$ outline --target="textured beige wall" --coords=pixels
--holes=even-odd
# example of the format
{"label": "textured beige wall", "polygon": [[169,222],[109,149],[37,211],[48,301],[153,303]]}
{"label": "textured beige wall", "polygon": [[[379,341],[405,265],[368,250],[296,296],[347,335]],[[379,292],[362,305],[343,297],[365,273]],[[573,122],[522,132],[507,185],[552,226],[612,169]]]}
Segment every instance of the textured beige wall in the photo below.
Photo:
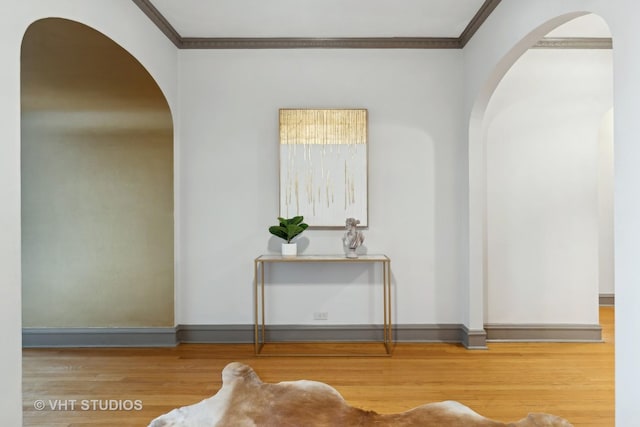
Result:
{"label": "textured beige wall", "polygon": [[93,30],[71,21],[53,19],[37,22],[28,31],[23,45],[22,180],[22,251],[23,327],[109,327],[170,326],[174,325],[173,254],[173,132],[168,107],[156,84],[137,61],[117,45]]}

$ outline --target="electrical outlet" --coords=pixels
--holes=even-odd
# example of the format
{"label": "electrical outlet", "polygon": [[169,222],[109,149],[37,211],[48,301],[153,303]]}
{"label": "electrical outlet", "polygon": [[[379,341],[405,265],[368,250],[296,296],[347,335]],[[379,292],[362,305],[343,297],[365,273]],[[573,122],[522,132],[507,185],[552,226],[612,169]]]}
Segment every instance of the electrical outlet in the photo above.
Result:
{"label": "electrical outlet", "polygon": [[314,312],[313,315],[313,319],[316,320],[328,320],[328,312]]}

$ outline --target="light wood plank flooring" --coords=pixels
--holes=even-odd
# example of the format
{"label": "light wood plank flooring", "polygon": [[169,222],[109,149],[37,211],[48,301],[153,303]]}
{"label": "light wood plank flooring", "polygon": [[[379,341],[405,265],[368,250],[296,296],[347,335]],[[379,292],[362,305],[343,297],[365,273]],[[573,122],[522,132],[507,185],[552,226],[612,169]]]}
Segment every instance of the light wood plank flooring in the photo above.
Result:
{"label": "light wood plank flooring", "polygon": [[[228,362],[239,361],[251,365],[264,382],[304,379],[322,381],[334,386],[351,405],[384,413],[403,411],[427,402],[458,400],[485,416],[502,421],[515,421],[530,412],[548,412],[565,417],[577,427],[614,427],[614,308],[602,307],[600,313],[605,343],[489,343],[489,350],[470,351],[453,344],[397,344],[392,357],[369,358],[357,357],[254,357],[252,345],[225,345],[191,344],[174,348],[132,349],[24,349],[23,354],[23,405],[25,426],[146,426],[151,419],[176,407],[195,403],[216,393],[221,385],[220,371]],[[125,407],[135,404],[141,406],[140,410],[100,410],[100,405],[114,405],[109,399]],[[39,400],[45,405],[44,410],[35,410]],[[58,406],[66,402],[66,410]]]}

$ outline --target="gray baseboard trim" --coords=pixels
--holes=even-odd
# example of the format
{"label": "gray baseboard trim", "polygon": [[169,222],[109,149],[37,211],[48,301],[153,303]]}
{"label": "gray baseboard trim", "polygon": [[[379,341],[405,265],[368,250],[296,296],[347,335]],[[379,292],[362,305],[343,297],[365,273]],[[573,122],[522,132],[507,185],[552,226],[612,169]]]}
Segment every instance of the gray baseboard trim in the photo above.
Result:
{"label": "gray baseboard trim", "polygon": [[177,328],[177,343],[213,343],[232,344],[253,343],[254,337],[254,325],[179,325]]}
{"label": "gray baseboard trim", "polygon": [[27,348],[68,347],[164,347],[176,345],[176,328],[172,327],[161,328],[156,328],[22,328],[22,347]]}
{"label": "gray baseboard trim", "polygon": [[[23,328],[23,348],[71,347],[151,347],[174,346],[180,343],[254,343],[254,325],[180,325],[174,328]],[[266,327],[266,341],[293,342],[299,341],[340,342],[366,342],[383,340],[382,325],[270,325]],[[393,342],[461,342],[463,335],[462,326],[454,324],[440,325],[408,325],[393,326]]]}
{"label": "gray baseboard trim", "polygon": [[462,324],[461,328],[462,336],[461,344],[466,348],[472,350],[483,350],[487,349],[487,334],[485,330],[471,330]]}
{"label": "gray baseboard trim", "polygon": [[[360,342],[383,341],[382,325],[268,325],[265,330],[267,341],[276,342],[316,341],[323,342]],[[181,325],[178,329],[178,341],[188,343],[253,343],[254,335],[254,325]],[[393,336],[395,342],[460,342],[460,325],[408,325],[393,326]]]}
{"label": "gray baseboard trim", "polygon": [[459,324],[441,324],[431,325],[407,324],[394,327],[393,336],[395,342],[418,343],[435,342],[458,343],[462,342],[462,330],[463,326]]}
{"label": "gray baseboard trim", "polygon": [[[233,344],[254,343],[254,325],[182,325],[172,328],[22,328],[23,348],[74,347],[161,347],[174,346],[180,343],[208,343]],[[428,325],[407,324],[393,326],[393,341],[401,343],[459,343],[468,349],[487,349],[487,341],[519,341],[598,342],[602,341],[602,331],[600,325],[486,325],[484,330],[470,330],[459,324],[444,324]],[[266,327],[266,340],[273,342],[315,341],[322,342],[361,342],[382,341],[382,325],[271,325]]]}
{"label": "gray baseboard trim", "polygon": [[512,342],[516,341],[525,342],[602,342],[602,328],[598,325],[536,325],[486,324],[485,328],[487,335],[487,341],[508,341]]}
{"label": "gray baseboard trim", "polygon": [[600,294],[599,295],[599,305],[602,306],[615,306],[615,294],[611,293],[611,294],[606,293],[602,293]]}
{"label": "gray baseboard trim", "polygon": [[360,342],[383,341],[383,336],[382,325],[329,325],[325,326],[315,325],[272,325],[265,328],[266,340],[270,342],[291,342],[302,341],[335,342]]}

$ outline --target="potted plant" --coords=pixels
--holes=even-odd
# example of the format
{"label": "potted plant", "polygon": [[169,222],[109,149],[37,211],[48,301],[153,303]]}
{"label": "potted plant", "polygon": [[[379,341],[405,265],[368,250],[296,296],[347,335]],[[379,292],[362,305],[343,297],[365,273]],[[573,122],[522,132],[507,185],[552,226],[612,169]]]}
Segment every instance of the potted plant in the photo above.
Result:
{"label": "potted plant", "polygon": [[295,237],[299,235],[308,228],[308,224],[303,222],[304,216],[295,216],[289,219],[278,217],[279,225],[269,227],[269,232],[274,235],[286,241],[287,242],[282,244],[282,256],[293,256],[297,255],[297,244],[291,242]]}

